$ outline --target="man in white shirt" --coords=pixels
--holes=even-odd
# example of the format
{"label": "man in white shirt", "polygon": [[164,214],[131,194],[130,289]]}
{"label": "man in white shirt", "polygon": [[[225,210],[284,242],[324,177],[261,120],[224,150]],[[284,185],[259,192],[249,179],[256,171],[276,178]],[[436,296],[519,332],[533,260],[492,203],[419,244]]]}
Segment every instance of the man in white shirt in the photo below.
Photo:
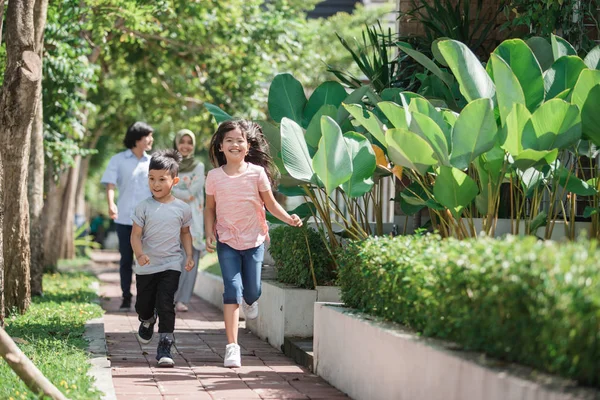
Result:
{"label": "man in white shirt", "polygon": [[[120,262],[120,276],[123,298],[120,310],[125,312],[131,308],[131,294],[133,251],[130,242],[130,238],[133,224],[131,216],[138,203],[151,196],[148,184],[148,173],[150,156],[145,152],[151,150],[153,141],[153,129],[150,125],[139,121],[132,124],[128,129],[123,143],[128,150],[119,153],[112,157],[102,177],[101,181],[106,187],[109,213],[109,217],[115,221],[116,230],[119,242]],[[117,205],[115,203],[115,186],[119,193]]]}

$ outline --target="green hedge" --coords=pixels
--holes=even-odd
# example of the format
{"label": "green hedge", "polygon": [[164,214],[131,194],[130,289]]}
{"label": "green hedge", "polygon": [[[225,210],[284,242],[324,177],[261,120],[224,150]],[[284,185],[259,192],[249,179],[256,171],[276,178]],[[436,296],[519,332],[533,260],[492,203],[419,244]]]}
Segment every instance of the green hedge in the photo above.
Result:
{"label": "green hedge", "polygon": [[436,235],[414,236],[372,238],[362,242],[351,243],[338,257],[339,275],[343,301],[349,306],[410,327],[425,335],[451,340],[470,350],[482,351],[494,357],[575,379],[583,384],[600,387],[600,250],[596,241],[561,243],[540,241],[532,237],[509,237],[503,240],[484,238],[468,240],[442,239]]}
{"label": "green hedge", "polygon": [[[312,258],[316,279],[319,285],[331,284],[335,280],[335,276],[332,270],[333,261],[318,233],[314,229],[304,226],[300,228],[287,226],[283,226],[273,229],[270,234],[271,240],[269,250],[274,260],[277,273],[277,281],[290,284],[303,288],[314,288],[313,278],[310,269],[310,262]],[[310,255],[307,247],[307,240],[310,247]]]}

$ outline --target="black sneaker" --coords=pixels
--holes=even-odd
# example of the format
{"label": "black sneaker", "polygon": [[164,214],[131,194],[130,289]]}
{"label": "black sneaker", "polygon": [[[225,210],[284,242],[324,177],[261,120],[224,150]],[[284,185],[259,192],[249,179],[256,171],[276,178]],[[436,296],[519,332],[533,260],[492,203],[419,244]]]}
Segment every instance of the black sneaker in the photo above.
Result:
{"label": "black sneaker", "polygon": [[130,310],[131,306],[131,297],[124,297],[120,306],[119,311],[126,312]]}
{"label": "black sneaker", "polygon": [[152,321],[142,321],[139,326],[138,330],[137,337],[140,343],[144,344],[148,344],[152,339],[154,331],[154,327],[156,322],[156,315]]}
{"label": "black sneaker", "polygon": [[157,354],[156,358],[158,362],[159,367],[174,367],[174,361],[171,354],[171,347],[174,341],[167,337],[166,338],[161,339],[158,345],[157,350]]}

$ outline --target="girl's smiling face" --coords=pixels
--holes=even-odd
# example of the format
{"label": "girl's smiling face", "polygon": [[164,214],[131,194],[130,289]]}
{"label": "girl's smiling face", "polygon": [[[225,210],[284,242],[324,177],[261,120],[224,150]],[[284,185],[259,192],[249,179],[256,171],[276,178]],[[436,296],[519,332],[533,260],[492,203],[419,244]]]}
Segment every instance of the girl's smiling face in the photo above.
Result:
{"label": "girl's smiling face", "polygon": [[239,128],[235,129],[227,132],[224,137],[220,147],[220,151],[224,153],[227,162],[240,162],[244,160],[248,152],[248,143],[245,137],[242,133]]}
{"label": "girl's smiling face", "polygon": [[192,139],[189,135],[186,135],[182,136],[177,146],[177,150],[180,152],[183,157],[187,157],[191,155],[194,151],[194,147]]}

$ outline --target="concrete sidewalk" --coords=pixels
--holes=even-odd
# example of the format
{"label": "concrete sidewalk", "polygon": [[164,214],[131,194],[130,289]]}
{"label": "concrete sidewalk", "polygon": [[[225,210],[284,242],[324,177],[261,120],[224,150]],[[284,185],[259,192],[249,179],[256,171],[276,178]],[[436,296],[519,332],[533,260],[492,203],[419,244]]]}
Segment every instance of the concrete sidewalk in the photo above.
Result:
{"label": "concrete sidewalk", "polygon": [[242,368],[231,369],[222,367],[226,341],[221,311],[197,297],[193,297],[189,311],[177,315],[175,335],[176,341],[173,351],[175,368],[157,368],[155,359],[158,334],[149,345],[140,345],[135,336],[139,323],[134,310],[127,313],[118,312],[120,297],[118,266],[112,263],[97,274],[102,282],[100,292],[103,298],[102,305],[106,312],[104,317],[106,338],[114,385],[117,399],[137,400],[152,399],[198,399],[339,399],[348,397],[276,350],[244,329],[240,329],[239,340],[242,351]]}

